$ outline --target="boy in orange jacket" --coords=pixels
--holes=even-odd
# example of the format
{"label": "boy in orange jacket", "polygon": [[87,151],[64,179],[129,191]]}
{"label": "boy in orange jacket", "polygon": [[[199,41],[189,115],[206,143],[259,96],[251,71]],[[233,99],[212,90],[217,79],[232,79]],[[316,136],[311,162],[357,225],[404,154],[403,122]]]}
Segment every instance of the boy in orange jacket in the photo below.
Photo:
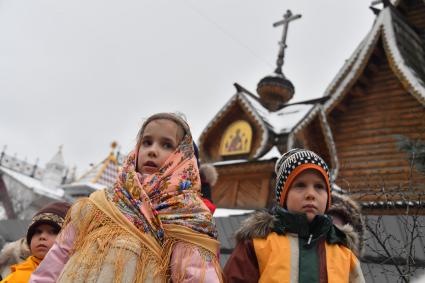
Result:
{"label": "boy in orange jacket", "polygon": [[[276,163],[276,199],[277,205],[270,211],[260,211],[255,213],[244,222],[236,235],[238,242],[224,269],[227,283],[282,282],[297,282],[301,283],[320,282],[335,282],[365,283],[359,262],[353,251],[347,234],[332,223],[332,218],[327,214],[331,205],[331,191],[328,166],[321,157],[311,151],[303,149],[293,149],[282,156]],[[341,215],[337,211],[333,211],[337,215]]]}
{"label": "boy in orange jacket", "polygon": [[49,250],[52,246],[55,240],[57,235],[61,229],[67,212],[70,207],[70,204],[65,202],[54,202],[44,207],[34,215],[32,222],[28,229],[26,237],[27,243],[30,248],[31,254],[26,260],[21,263],[10,266],[12,273],[10,274],[3,280],[0,283],[26,283],[29,281],[31,274],[38,266]]}

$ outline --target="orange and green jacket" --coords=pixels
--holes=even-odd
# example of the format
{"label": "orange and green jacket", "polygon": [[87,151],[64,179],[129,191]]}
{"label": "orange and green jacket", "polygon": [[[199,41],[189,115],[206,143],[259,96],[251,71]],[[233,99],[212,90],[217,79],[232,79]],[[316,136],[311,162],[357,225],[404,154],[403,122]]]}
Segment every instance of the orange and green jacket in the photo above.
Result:
{"label": "orange and green jacket", "polygon": [[[278,209],[279,211],[272,216],[273,224],[262,222],[260,214],[255,215],[244,224],[251,222],[239,238],[237,246],[227,262],[224,271],[226,282],[233,283],[265,282],[269,283],[280,282],[287,282],[312,283],[317,282],[342,283],[346,282],[355,283],[365,282],[360,267],[360,263],[352,251],[347,247],[344,233],[334,226],[331,219],[327,215],[316,216],[312,223],[308,223],[305,215],[290,213],[282,209]],[[267,227],[273,227],[265,233],[261,232],[261,228],[267,230]]]}
{"label": "orange and green jacket", "polygon": [[38,266],[40,264],[41,260],[33,256],[29,256],[25,261],[18,264],[12,265],[11,268],[12,273],[8,275],[5,279],[3,279],[0,283],[28,283],[31,275],[35,270]]}

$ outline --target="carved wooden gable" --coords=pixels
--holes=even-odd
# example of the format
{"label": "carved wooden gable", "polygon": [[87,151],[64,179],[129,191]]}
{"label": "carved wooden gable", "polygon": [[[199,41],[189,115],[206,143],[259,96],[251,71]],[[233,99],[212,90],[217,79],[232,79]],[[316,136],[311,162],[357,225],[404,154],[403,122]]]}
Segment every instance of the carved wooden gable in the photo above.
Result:
{"label": "carved wooden gable", "polygon": [[237,93],[231,99],[212,120],[205,129],[201,135],[199,141],[201,156],[204,162],[214,162],[228,160],[242,159],[247,160],[252,159],[259,155],[266,143],[268,138],[268,130],[264,122],[253,107],[249,103],[242,93]]}

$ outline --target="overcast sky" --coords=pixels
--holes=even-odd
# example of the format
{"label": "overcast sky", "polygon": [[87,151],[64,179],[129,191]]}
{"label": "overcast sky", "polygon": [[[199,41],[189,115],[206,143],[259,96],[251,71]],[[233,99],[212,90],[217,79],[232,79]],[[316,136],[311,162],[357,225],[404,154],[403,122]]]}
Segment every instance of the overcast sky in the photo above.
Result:
{"label": "overcast sky", "polygon": [[149,1],[139,0],[99,0],[41,1],[0,0],[0,150],[7,144],[7,153],[33,161],[38,157],[44,166],[62,144],[66,165],[77,165],[79,174],[87,169],[90,163],[97,163],[107,155],[114,140],[120,144],[123,152],[127,152],[134,146],[136,133],[144,118],[156,112],[177,111],[185,113],[192,128],[193,135],[197,139],[207,124],[235,92],[233,83],[237,82],[255,93],[258,80],[274,71],[282,28],[273,28],[272,24],[281,19],[287,9],[302,14],[302,18],[290,24],[283,72],[295,85],[296,91],[293,102],[322,96],[327,86],[372,26],[374,16],[368,7],[371,1],[361,0],[296,0],[292,1],[274,0],[153,0]]}

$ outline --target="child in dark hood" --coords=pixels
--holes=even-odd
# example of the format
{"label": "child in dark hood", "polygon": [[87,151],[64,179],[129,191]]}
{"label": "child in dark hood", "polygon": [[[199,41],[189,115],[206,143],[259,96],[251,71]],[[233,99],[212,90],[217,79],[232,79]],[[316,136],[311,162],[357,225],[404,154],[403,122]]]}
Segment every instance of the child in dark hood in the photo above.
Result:
{"label": "child in dark hood", "polygon": [[61,229],[67,212],[70,207],[70,204],[63,202],[54,202],[44,207],[33,216],[32,222],[27,231],[26,240],[30,249],[31,255],[26,260],[21,263],[11,266],[12,273],[4,279],[1,283],[25,283],[29,281],[31,274],[38,266],[53,245],[57,235]]}
{"label": "child in dark hood", "polygon": [[276,200],[278,204],[271,212],[260,211],[254,214],[243,223],[236,236],[238,243],[224,269],[224,273],[228,282],[364,282],[364,280],[359,261],[348,245],[346,235],[332,223],[332,218],[326,214],[331,206],[331,190],[328,167],[321,157],[309,150],[295,149],[286,153],[277,161],[275,170],[277,175],[276,186]]}
{"label": "child in dark hood", "polygon": [[204,202],[210,210],[213,215],[216,209],[216,206],[213,204],[212,197],[211,187],[215,185],[216,181],[217,181],[218,175],[216,168],[211,164],[202,164],[200,167],[201,186],[201,190],[202,198]]}
{"label": "child in dark hood", "polygon": [[218,174],[216,169],[213,164],[200,164],[199,157],[199,151],[197,146],[193,141],[194,152],[199,170],[200,174],[201,184],[201,197],[206,206],[207,206],[213,215],[217,207],[214,204],[212,200],[212,194],[211,189],[216,183],[218,178]]}

